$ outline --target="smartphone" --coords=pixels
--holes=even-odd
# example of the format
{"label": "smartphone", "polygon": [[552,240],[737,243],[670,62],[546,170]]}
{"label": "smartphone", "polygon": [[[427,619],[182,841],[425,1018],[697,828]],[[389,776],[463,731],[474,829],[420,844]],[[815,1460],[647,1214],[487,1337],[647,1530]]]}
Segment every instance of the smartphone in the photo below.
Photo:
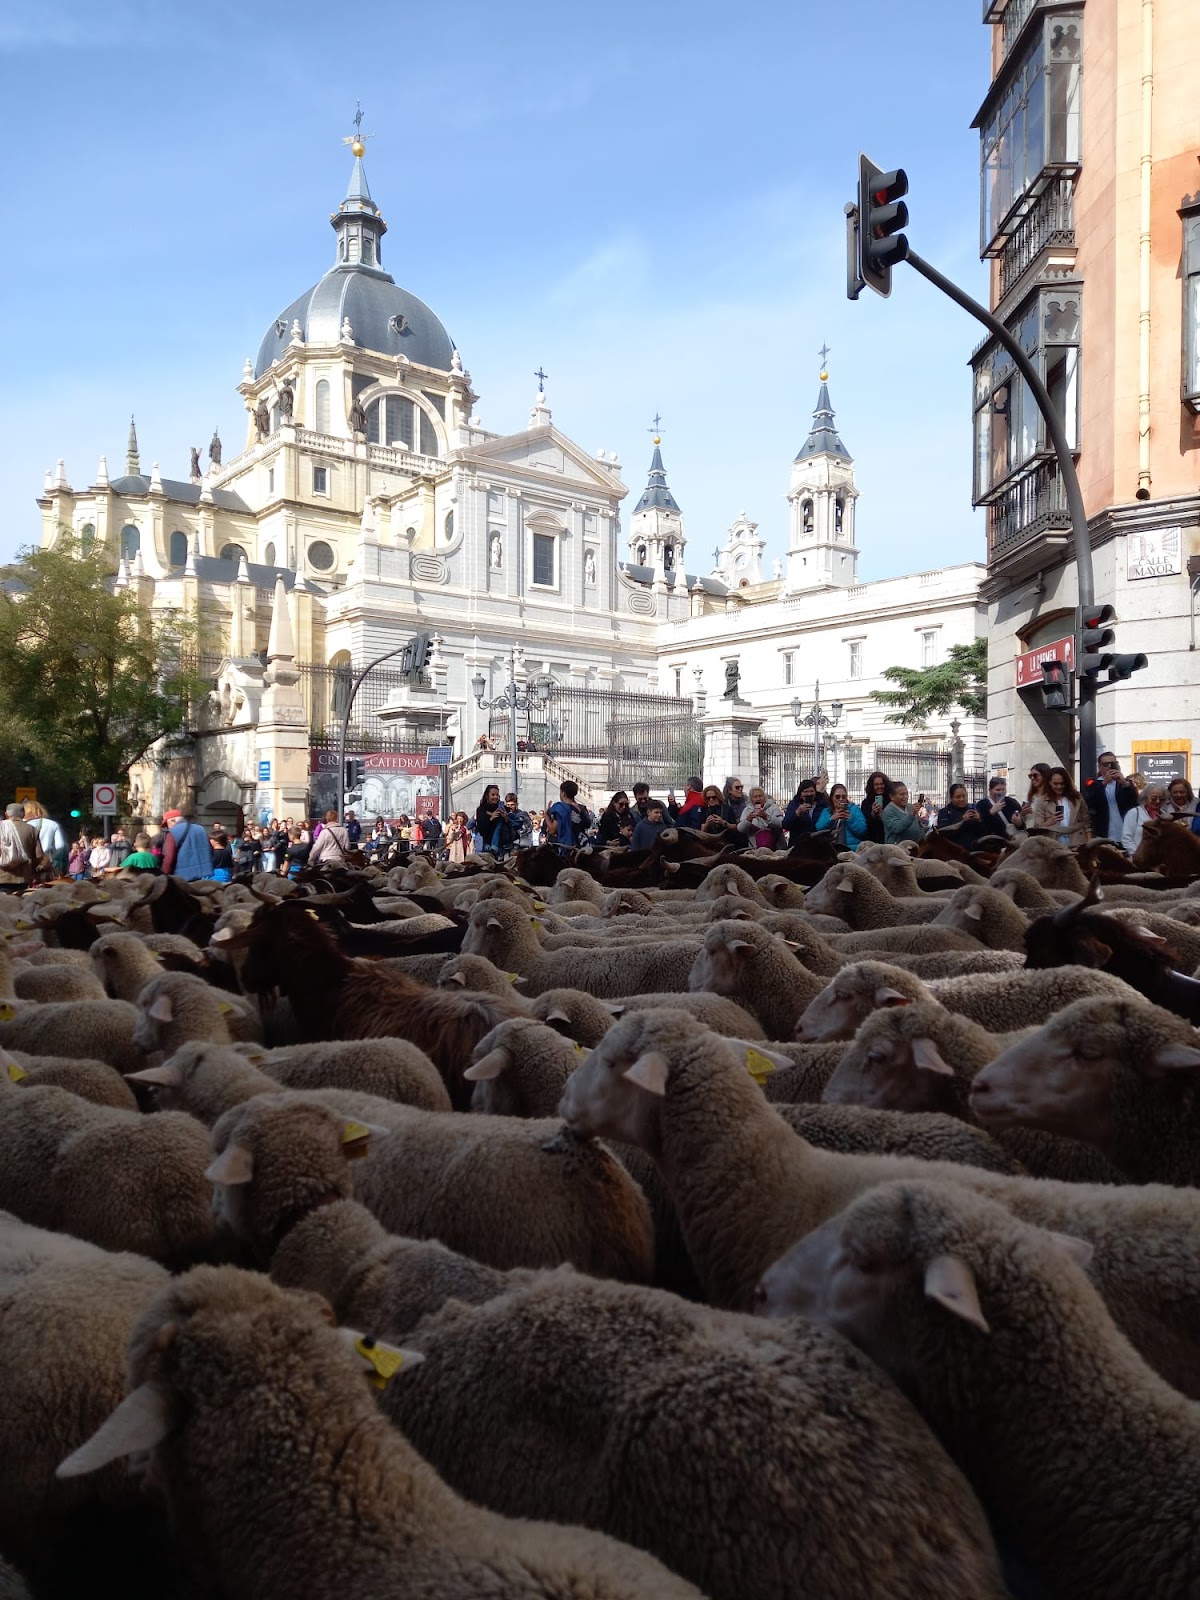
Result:
{"label": "smartphone", "polygon": [[1064,810],[1063,805],[1060,803],[1055,805],[1055,812],[1056,818],[1060,820],[1063,816]]}

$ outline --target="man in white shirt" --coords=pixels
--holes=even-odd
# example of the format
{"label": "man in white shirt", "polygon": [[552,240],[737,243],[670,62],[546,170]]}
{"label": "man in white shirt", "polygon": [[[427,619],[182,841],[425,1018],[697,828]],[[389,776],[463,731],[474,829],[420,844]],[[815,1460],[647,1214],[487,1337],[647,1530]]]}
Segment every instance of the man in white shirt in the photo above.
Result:
{"label": "man in white shirt", "polygon": [[1098,758],[1098,774],[1084,784],[1084,796],[1091,818],[1093,834],[1121,846],[1123,838],[1124,819],[1127,813],[1138,805],[1138,796],[1133,784],[1123,777],[1118,759],[1109,751],[1103,751]]}

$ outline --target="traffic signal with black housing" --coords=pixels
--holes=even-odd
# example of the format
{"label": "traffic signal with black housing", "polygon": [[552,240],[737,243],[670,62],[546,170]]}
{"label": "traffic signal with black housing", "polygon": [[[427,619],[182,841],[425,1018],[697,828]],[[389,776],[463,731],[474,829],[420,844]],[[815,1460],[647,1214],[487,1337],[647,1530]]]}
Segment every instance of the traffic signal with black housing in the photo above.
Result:
{"label": "traffic signal with black housing", "polygon": [[901,231],[909,222],[908,209],[901,198],[908,193],[908,179],[903,169],[885,171],[861,154],[858,199],[859,227],[859,275],[865,284],[884,296],[891,295],[891,267],[906,259],[908,252],[908,241]]}
{"label": "traffic signal with black housing", "polygon": [[1108,670],[1115,658],[1111,651],[1116,638],[1112,625],[1116,622],[1115,606],[1106,604],[1080,608],[1076,660],[1076,668],[1081,677],[1098,678],[1100,673]]}
{"label": "traffic signal with black housing", "polygon": [[401,660],[401,670],[406,673],[415,674],[423,670],[427,664],[430,650],[431,636],[427,632],[414,635],[405,648]]}
{"label": "traffic signal with black housing", "polygon": [[1071,692],[1070,673],[1065,663],[1055,658],[1041,663],[1042,681],[1041,689],[1044,709],[1051,711],[1069,711],[1071,707]]}

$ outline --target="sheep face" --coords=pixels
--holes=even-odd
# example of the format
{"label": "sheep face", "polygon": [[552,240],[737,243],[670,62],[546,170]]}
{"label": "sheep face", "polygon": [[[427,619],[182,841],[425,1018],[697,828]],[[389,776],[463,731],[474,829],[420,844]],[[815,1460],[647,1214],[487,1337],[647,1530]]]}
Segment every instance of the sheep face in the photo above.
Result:
{"label": "sheep face", "polygon": [[825,1103],[862,1105],[870,1108],[914,1112],[939,1112],[951,1110],[946,1092],[946,1084],[955,1082],[955,1074],[942,1057],[935,1041],[926,1037],[911,1039],[885,1026],[872,1026],[852,1043],[823,1092],[822,1099]]}
{"label": "sheep face", "polygon": [[734,998],[741,993],[745,964],[755,956],[757,947],[749,940],[730,934],[726,927],[717,927],[709,931],[689,973],[688,987],[691,992],[705,991]]}
{"label": "sheep face", "polygon": [[882,984],[865,985],[856,981],[852,971],[846,971],[833,978],[808,1006],[796,1023],[795,1036],[800,1041],[818,1043],[852,1039],[862,1023],[878,1009],[909,1004],[909,998],[890,985]]}
{"label": "sheep face", "polygon": [[1130,1047],[1120,1008],[1103,999],[1079,1001],[1059,1012],[1036,1033],[1010,1046],[974,1077],[970,1097],[971,1111],[988,1128],[1023,1125],[1071,1137],[1111,1152],[1124,1094],[1144,1092],[1158,1082],[1184,1075],[1194,1078],[1200,1065],[1200,1050],[1183,1038],[1164,1036],[1145,1047]]}
{"label": "sheep face", "polygon": [[[632,1144],[653,1154],[661,1147],[660,1117],[668,1070],[666,1058],[659,1052],[640,1049],[627,1023],[618,1024],[567,1079],[558,1112],[575,1135],[589,1137],[605,1137]],[[637,1024],[636,1016],[628,1021]]]}
{"label": "sheep face", "polygon": [[975,1342],[990,1331],[979,1298],[974,1261],[981,1249],[972,1227],[976,1208],[998,1213],[998,1208],[949,1186],[911,1181],[886,1183],[873,1189],[803,1239],[765,1273],[756,1292],[756,1309],[770,1316],[816,1316],[853,1341],[900,1382],[912,1381],[933,1339],[956,1338]]}

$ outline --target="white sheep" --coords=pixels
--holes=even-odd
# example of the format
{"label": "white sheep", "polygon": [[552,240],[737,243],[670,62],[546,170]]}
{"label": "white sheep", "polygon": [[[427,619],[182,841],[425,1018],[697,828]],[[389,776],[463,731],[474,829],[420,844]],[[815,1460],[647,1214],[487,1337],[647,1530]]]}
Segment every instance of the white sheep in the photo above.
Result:
{"label": "white sheep", "polygon": [[1200,1404],[1186,1401],[1133,1353],[1083,1269],[1093,1253],[1085,1242],[1028,1226],[988,1199],[936,1182],[905,1181],[873,1188],[793,1249],[763,1280],[762,1307],[783,1315],[818,1316],[849,1337],[899,1382],[970,1476],[985,1507],[1035,1576],[1040,1593],[1111,1600],[1170,1600],[1200,1592],[1200,1544],[1196,1529],[1195,1474],[1200,1464]]}

